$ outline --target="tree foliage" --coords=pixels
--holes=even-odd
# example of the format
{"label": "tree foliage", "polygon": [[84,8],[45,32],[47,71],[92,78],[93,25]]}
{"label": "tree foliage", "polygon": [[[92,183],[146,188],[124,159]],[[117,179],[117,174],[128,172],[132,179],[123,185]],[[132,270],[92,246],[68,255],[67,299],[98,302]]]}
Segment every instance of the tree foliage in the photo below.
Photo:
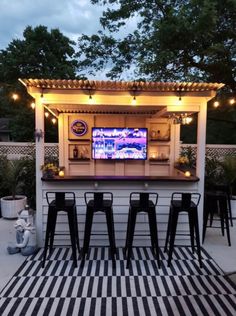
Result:
{"label": "tree foliage", "polygon": [[[11,126],[12,136],[15,141],[32,141],[34,136],[34,114],[30,106],[32,100],[27,94],[23,86],[18,82],[18,78],[72,79],[76,78],[77,61],[74,57],[75,53],[74,47],[75,43],[65,36],[57,29],[47,30],[47,27],[41,25],[34,28],[27,26],[23,33],[23,39],[14,39],[5,50],[0,50],[0,86],[2,86],[0,92],[0,117],[12,117]],[[20,100],[13,102],[9,94],[13,92],[18,92],[21,96]],[[56,128],[51,127],[51,131],[50,139],[56,140]]]}
{"label": "tree foliage", "polygon": [[[235,78],[236,74],[236,0],[135,0],[90,0],[94,4],[106,5],[100,22],[103,28],[97,35],[88,36],[83,34],[79,39],[79,50],[78,55],[81,60],[78,65],[90,70],[91,75],[98,70],[105,70],[107,77],[114,79],[124,77],[126,72],[130,70],[134,79],[139,78],[153,80],[210,81],[223,82],[234,90],[236,90]],[[136,21],[136,27],[129,33],[126,27],[130,20]]]}

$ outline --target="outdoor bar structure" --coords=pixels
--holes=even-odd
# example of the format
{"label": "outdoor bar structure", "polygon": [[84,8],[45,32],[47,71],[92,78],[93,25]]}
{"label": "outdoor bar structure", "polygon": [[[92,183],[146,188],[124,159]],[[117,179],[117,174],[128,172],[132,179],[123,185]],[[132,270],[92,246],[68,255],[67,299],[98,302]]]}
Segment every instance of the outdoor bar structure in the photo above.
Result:
{"label": "outdoor bar structure", "polygon": [[[172,83],[150,82],[121,82],[76,80],[19,79],[26,87],[29,94],[35,99],[36,162],[37,203],[36,218],[37,236],[39,245],[43,245],[46,227],[48,207],[45,194],[49,191],[73,191],[76,195],[77,214],[80,239],[83,240],[85,216],[85,210],[84,191],[113,191],[114,199],[113,209],[114,213],[115,235],[117,246],[124,246],[126,234],[130,191],[155,192],[159,194],[157,210],[158,239],[161,247],[165,240],[170,200],[172,192],[198,192],[202,195],[204,190],[205,141],[206,127],[207,102],[214,97],[223,84],[211,83]],[[44,162],[44,110],[55,116],[58,120],[59,146],[59,165],[64,167],[64,176],[58,176],[51,178],[42,177],[41,166]],[[175,168],[175,163],[179,156],[180,148],[180,123],[197,112],[197,154],[196,173],[188,176]],[[97,213],[94,218],[93,232],[100,234],[92,236],[91,245],[108,245],[107,229],[104,214]],[[136,227],[136,231],[141,235],[147,231],[147,220],[146,215],[138,215]],[[61,234],[68,231],[67,217],[62,214],[56,228]],[[61,245],[70,244],[69,235],[61,235],[55,240],[55,244]],[[133,244],[145,245],[150,243],[150,237],[136,236]],[[199,210],[199,223],[202,230],[203,199],[201,199]],[[179,229],[184,230],[187,223],[183,215]]]}

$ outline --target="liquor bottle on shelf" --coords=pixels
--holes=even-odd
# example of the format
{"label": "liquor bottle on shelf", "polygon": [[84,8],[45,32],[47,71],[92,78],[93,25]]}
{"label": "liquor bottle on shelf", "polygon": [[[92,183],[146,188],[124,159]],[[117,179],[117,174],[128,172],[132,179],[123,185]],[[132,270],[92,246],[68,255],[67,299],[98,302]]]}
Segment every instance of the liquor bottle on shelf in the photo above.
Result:
{"label": "liquor bottle on shelf", "polygon": [[73,151],[73,157],[74,159],[78,159],[78,149],[76,145],[75,144]]}

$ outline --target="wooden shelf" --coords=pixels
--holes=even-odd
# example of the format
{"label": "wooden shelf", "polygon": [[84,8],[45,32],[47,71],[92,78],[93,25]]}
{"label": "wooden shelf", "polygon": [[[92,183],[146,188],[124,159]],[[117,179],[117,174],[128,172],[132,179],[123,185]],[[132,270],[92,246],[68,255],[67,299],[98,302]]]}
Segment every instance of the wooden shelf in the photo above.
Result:
{"label": "wooden shelf", "polygon": [[90,161],[90,158],[69,158],[69,161]]}
{"label": "wooden shelf", "polygon": [[72,142],[78,142],[76,143],[81,142],[90,142],[90,139],[81,138],[75,139],[69,139],[71,138],[67,139]]}
{"label": "wooden shelf", "polygon": [[156,162],[161,163],[159,162],[164,163],[165,163],[169,162],[169,158],[163,159],[159,159],[149,158],[149,161],[152,162]]}
{"label": "wooden shelf", "polygon": [[168,143],[170,140],[170,138],[166,139],[160,139],[156,138],[158,139],[151,139],[148,141],[153,142],[163,142],[161,143],[166,142]]}

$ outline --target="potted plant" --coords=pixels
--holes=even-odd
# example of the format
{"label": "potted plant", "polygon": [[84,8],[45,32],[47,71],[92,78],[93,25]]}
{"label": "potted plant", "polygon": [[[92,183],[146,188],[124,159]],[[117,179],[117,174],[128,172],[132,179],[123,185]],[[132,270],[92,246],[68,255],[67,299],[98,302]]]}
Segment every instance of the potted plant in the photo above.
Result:
{"label": "potted plant", "polygon": [[1,188],[4,188],[4,194],[8,195],[1,197],[1,213],[4,218],[15,218],[18,216],[18,212],[24,208],[27,203],[27,197],[24,195],[22,195],[23,191],[25,170],[26,166],[27,166],[28,160],[23,158],[16,160],[10,160],[5,156],[1,158],[0,173],[1,184]]}
{"label": "potted plant", "polygon": [[51,162],[47,162],[41,166],[42,174],[43,172],[43,177],[48,178],[52,178],[56,175],[58,174],[59,170],[58,166],[55,163]]}

